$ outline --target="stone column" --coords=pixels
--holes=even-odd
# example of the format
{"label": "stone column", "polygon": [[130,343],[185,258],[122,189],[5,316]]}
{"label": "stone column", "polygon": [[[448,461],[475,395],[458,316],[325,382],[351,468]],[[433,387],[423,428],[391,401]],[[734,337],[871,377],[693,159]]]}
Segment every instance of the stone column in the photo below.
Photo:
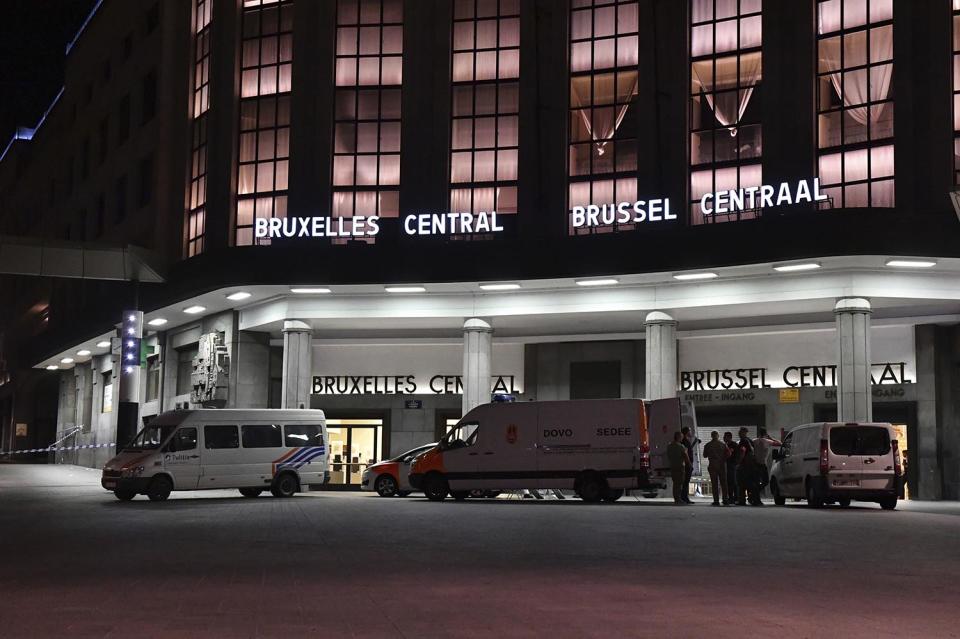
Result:
{"label": "stone column", "polygon": [[310,399],[312,379],[312,330],[309,324],[298,320],[285,320],[283,328],[283,334],[282,399],[281,407],[299,409],[310,408]]}
{"label": "stone column", "polygon": [[488,321],[476,318],[470,318],[464,322],[464,343],[462,384],[463,388],[462,401],[462,411],[464,415],[473,408],[481,404],[488,403],[491,398],[492,327]]}
{"label": "stone column", "polygon": [[872,421],[872,393],[870,374],[871,361],[870,346],[870,315],[872,311],[869,300],[862,298],[842,298],[837,301],[834,311],[836,319],[837,335],[837,410],[838,420],[842,422]]}
{"label": "stone column", "polygon": [[655,400],[676,396],[678,391],[677,382],[677,346],[676,331],[677,323],[671,315],[655,310],[645,317],[646,341],[645,399]]}

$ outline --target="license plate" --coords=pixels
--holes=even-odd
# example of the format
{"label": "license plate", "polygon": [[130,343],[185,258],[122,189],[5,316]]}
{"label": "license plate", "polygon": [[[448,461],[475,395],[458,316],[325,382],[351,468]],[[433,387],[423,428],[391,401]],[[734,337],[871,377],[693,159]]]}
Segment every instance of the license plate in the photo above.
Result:
{"label": "license plate", "polygon": [[859,480],[835,480],[833,483],[834,486],[839,487],[859,487]]}
{"label": "license plate", "polygon": [[105,480],[103,484],[105,488],[115,488],[116,484],[116,481],[112,480]]}

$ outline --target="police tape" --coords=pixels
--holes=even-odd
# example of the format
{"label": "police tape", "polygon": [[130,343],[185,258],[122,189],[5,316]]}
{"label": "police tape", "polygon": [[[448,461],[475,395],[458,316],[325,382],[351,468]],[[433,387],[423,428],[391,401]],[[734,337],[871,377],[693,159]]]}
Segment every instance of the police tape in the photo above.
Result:
{"label": "police tape", "polygon": [[43,453],[67,451],[86,449],[93,449],[115,447],[115,443],[107,444],[94,444],[80,445],[61,447],[53,447],[7,451],[0,451],[0,455],[12,455],[30,453]]}

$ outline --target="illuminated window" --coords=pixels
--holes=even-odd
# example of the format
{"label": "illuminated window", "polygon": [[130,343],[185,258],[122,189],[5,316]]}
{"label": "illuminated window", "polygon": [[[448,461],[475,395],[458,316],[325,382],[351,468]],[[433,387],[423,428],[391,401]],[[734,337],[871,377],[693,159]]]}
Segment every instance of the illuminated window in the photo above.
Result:
{"label": "illuminated window", "polygon": [[690,49],[691,61],[690,164],[691,223],[698,224],[756,217],[757,211],[741,211],[732,214],[704,215],[700,209],[700,200],[703,194],[761,185],[762,128],[760,124],[762,67],[762,0],[691,0]]}
{"label": "illuminated window", "polygon": [[[336,217],[371,216],[394,218],[399,216],[402,58],[403,48],[403,17],[401,0],[339,0],[337,8],[335,126],[332,215]],[[371,236],[363,241],[374,242]]]}
{"label": "illuminated window", "polygon": [[818,4],[818,124],[819,174],[822,189],[833,207],[893,207],[895,203],[894,184],[894,106],[891,94],[893,70],[893,23],[892,0],[821,0]]}
{"label": "illuminated window", "polygon": [[186,257],[194,256],[204,251],[206,190],[207,184],[207,138],[208,118],[207,114],[210,104],[209,86],[210,76],[210,45],[212,0],[195,0],[194,7],[194,77],[192,107],[192,132],[191,173],[188,209],[186,223]]}
{"label": "illuminated window", "polygon": [[[638,2],[634,0],[572,0],[570,28],[569,160],[569,207],[591,204],[608,204],[618,201],[635,201],[637,188],[637,116],[635,105],[637,101],[639,51],[638,28]],[[633,224],[571,229],[571,233],[589,233],[633,229]]]}
{"label": "illuminated window", "polygon": [[242,23],[240,124],[239,128],[236,225],[236,245],[268,244],[270,239],[255,239],[253,229],[256,219],[286,218],[289,164],[293,10],[292,0],[244,0]]}
{"label": "illuminated window", "polygon": [[960,185],[960,0],[953,0],[953,88],[954,92],[953,101],[953,111],[955,135],[955,183]]}
{"label": "illuminated window", "polygon": [[454,212],[513,214],[517,212],[518,135],[519,119],[519,74],[520,0],[456,0],[453,21],[452,73],[451,192],[450,210]]}

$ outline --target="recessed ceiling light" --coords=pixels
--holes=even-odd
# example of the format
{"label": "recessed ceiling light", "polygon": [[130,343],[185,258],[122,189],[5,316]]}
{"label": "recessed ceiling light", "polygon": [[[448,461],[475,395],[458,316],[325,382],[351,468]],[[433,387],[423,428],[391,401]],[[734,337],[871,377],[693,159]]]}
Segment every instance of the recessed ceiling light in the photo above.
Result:
{"label": "recessed ceiling light", "polygon": [[65,357],[60,360],[60,363],[65,364],[70,364],[74,363],[74,359],[69,357]]}
{"label": "recessed ceiling light", "polygon": [[897,259],[890,259],[886,261],[885,265],[889,267],[916,268],[930,268],[936,266],[937,262],[930,260]]}
{"label": "recessed ceiling light", "polygon": [[290,289],[290,292],[296,294],[327,294],[331,293],[331,289],[324,287],[295,287]]}
{"label": "recessed ceiling light", "polygon": [[48,365],[47,367],[46,365],[46,370],[52,371],[53,370],[58,370],[59,368],[59,366],[55,365]]}
{"label": "recessed ceiling light", "polygon": [[580,286],[590,287],[593,286],[606,286],[618,284],[620,280],[613,278],[598,278],[596,279],[592,279],[576,280],[576,284]]}
{"label": "recessed ceiling light", "polygon": [[821,264],[817,262],[809,262],[807,263],[799,263],[779,265],[773,267],[774,270],[780,272],[794,272],[812,270],[821,268]]}
{"label": "recessed ceiling light", "polygon": [[673,275],[674,279],[682,281],[714,279],[718,277],[718,273],[708,272],[701,272],[697,273],[687,273],[675,274]]}
{"label": "recessed ceiling light", "polygon": [[84,349],[77,351],[77,355],[81,357],[87,357],[87,356],[91,355],[91,351],[86,349]]}
{"label": "recessed ceiling light", "polygon": [[480,284],[480,289],[487,291],[499,291],[516,290],[521,288],[520,284],[514,283],[489,283],[487,284]]}
{"label": "recessed ceiling light", "polygon": [[227,299],[233,301],[240,301],[245,300],[251,297],[251,293],[243,291],[239,291],[230,294],[226,296]]}
{"label": "recessed ceiling light", "polygon": [[154,326],[160,326],[165,325],[168,321],[167,319],[163,318],[156,318],[149,321],[147,325]]}
{"label": "recessed ceiling light", "polygon": [[107,340],[97,342],[96,346],[99,348],[107,348],[111,346],[111,342]]}
{"label": "recessed ceiling light", "polygon": [[183,309],[183,312],[187,314],[198,314],[204,312],[206,309],[206,307],[198,305],[194,305]]}
{"label": "recessed ceiling light", "polygon": [[385,286],[385,291],[389,293],[421,293],[426,291],[425,287],[421,286]]}

